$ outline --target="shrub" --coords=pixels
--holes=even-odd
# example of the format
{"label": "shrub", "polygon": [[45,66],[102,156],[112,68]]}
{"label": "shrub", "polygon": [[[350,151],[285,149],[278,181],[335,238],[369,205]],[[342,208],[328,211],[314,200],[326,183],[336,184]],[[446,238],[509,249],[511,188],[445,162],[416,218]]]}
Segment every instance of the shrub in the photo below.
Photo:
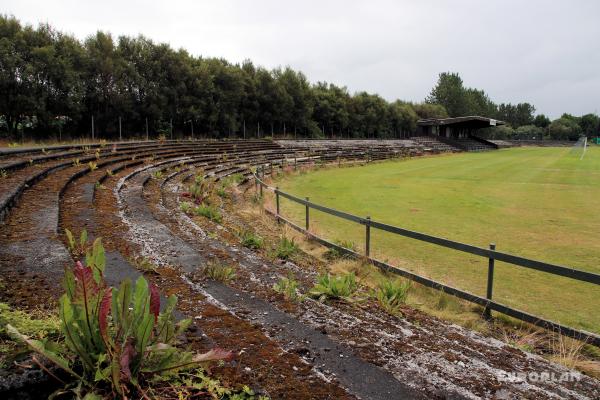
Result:
{"label": "shrub", "polygon": [[[346,254],[339,250],[335,248],[330,248],[324,253],[324,257],[329,260],[333,260],[341,258],[353,258],[348,254]],[[350,241],[336,240],[334,243],[339,246],[356,252],[356,246],[354,242]]]}
{"label": "shrub", "polygon": [[344,275],[332,276],[328,273],[318,277],[316,285],[310,290],[309,295],[314,298],[318,298],[321,302],[327,299],[346,299],[353,295],[358,288],[355,275],[354,273],[349,273]]}
{"label": "shrub", "polygon": [[273,285],[273,290],[279,293],[283,294],[286,299],[295,302],[302,301],[302,296],[298,292],[298,288],[299,284],[291,274],[286,278],[281,278],[277,283]]}
{"label": "shrub", "polygon": [[88,398],[98,398],[102,396],[117,398],[129,398],[131,393],[143,393],[141,386],[152,382],[161,376],[176,375],[182,370],[206,361],[231,359],[233,354],[216,348],[202,355],[183,351],[175,347],[176,339],[190,324],[189,319],[176,323],[173,314],[177,301],[174,295],[169,297],[164,311],[160,312],[160,299],[158,288],[140,277],[133,286],[129,280],[123,281],[118,289],[107,287],[104,277],[105,261],[104,249],[98,239],[91,251],[86,256],[86,267],[79,261],[74,268],[65,270],[65,293],[59,300],[60,329],[65,339],[65,346],[56,343],[31,339],[9,323],[6,328],[11,337],[21,341],[72,376],[77,381],[65,387],[80,397],[88,391]]}
{"label": "shrub", "polygon": [[399,314],[400,306],[406,302],[406,299],[411,286],[410,282],[403,282],[395,280],[384,280],[379,283],[373,294],[373,296],[377,301],[381,307],[389,313],[395,315]]}
{"label": "shrub", "polygon": [[263,247],[264,243],[264,239],[250,230],[245,230],[240,233],[241,244],[245,247],[252,249],[259,249]]}
{"label": "shrub", "polygon": [[222,263],[218,261],[209,261],[202,269],[201,271],[204,276],[213,280],[223,282],[227,282],[233,280],[235,277],[235,268],[231,266]]}
{"label": "shrub", "polygon": [[289,240],[286,236],[282,236],[275,250],[275,255],[279,258],[284,260],[288,259],[298,252],[299,248],[295,242],[293,238]]}
{"label": "shrub", "polygon": [[209,205],[203,203],[194,209],[194,213],[197,215],[203,216],[208,219],[217,223],[222,222],[222,215],[216,207]]}

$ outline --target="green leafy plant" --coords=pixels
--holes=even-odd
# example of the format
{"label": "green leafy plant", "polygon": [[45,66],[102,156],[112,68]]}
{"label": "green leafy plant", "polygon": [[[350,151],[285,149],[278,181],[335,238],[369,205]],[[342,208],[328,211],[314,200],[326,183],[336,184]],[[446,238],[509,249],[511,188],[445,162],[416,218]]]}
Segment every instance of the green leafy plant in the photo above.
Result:
{"label": "green leafy plant", "polygon": [[218,209],[214,206],[203,204],[201,204],[194,209],[194,213],[197,215],[203,216],[208,219],[214,222],[218,223],[222,222],[222,216]]}
{"label": "green leafy plant", "polygon": [[[324,253],[324,257],[329,260],[333,260],[343,258],[351,258],[351,256],[335,248],[330,248]],[[356,252],[356,245],[352,241],[336,240],[334,243],[339,246]]]}
{"label": "green leafy plant", "polygon": [[5,179],[7,178],[9,174],[8,173],[5,169],[0,169],[0,177],[1,179]]}
{"label": "green leafy plant", "polygon": [[222,282],[226,282],[230,281],[234,279],[236,274],[235,272],[235,268],[229,265],[222,263],[218,260],[214,260],[208,262],[201,270],[202,275],[213,280]]}
{"label": "green leafy plant", "polygon": [[113,174],[112,170],[108,169],[106,169],[106,175],[110,177],[114,176],[114,172]]}
{"label": "green leafy plant", "polygon": [[76,380],[65,387],[80,396],[82,391],[88,393],[93,398],[100,396],[109,396],[113,398],[130,398],[132,394],[145,398],[143,386],[148,385],[158,377],[176,374],[183,369],[213,360],[224,360],[233,358],[232,353],[217,348],[201,355],[182,351],[175,346],[178,337],[190,324],[189,319],[175,323],[174,312],[178,299],[173,295],[168,298],[164,311],[160,312],[160,296],[156,285],[149,285],[142,276],[132,285],[130,280],[123,281],[117,289],[107,286],[104,279],[105,261],[104,251],[99,238],[86,256],[86,267],[78,261],[73,269],[65,269],[65,293],[59,300],[60,329],[65,339],[65,346],[53,342],[36,340],[25,335],[12,325],[6,325],[7,332],[15,339],[24,342],[35,352],[41,354]]}
{"label": "green leafy plant", "polygon": [[65,234],[67,238],[67,243],[69,251],[74,258],[78,259],[87,253],[89,248],[88,239],[88,234],[86,229],[83,229],[80,233],[79,238],[80,239],[76,240],[73,234],[69,229],[65,229]]}
{"label": "green leafy plant", "polygon": [[184,202],[180,202],[180,203],[179,207],[181,211],[187,214],[188,214],[192,211],[193,207],[192,203],[185,201]]}
{"label": "green leafy plant", "polygon": [[152,177],[157,180],[162,179],[163,175],[163,172],[161,170],[157,170],[152,173]]}
{"label": "green leafy plant", "polygon": [[381,307],[389,313],[395,315],[400,315],[400,306],[405,304],[411,285],[409,281],[403,282],[396,280],[383,280],[378,285],[372,295],[377,301]]}
{"label": "green leafy plant", "polygon": [[90,171],[95,171],[97,168],[97,163],[90,161],[89,163],[88,161],[88,166]]}
{"label": "green leafy plant", "polygon": [[228,192],[227,194],[226,188],[222,183],[216,190],[217,195],[222,198],[227,198],[228,196]]}
{"label": "green leafy plant", "polygon": [[284,297],[288,300],[295,302],[301,301],[303,298],[298,291],[299,284],[291,273],[287,278],[281,278],[277,283],[273,285],[273,290],[284,295]]}
{"label": "green leafy plant", "polygon": [[285,236],[281,236],[278,244],[275,250],[275,256],[280,259],[287,260],[299,251],[299,248],[294,239],[295,238],[289,239]]}
{"label": "green leafy plant", "polygon": [[358,287],[354,273],[350,273],[343,275],[333,276],[328,273],[318,276],[316,285],[309,291],[309,295],[322,301],[329,299],[346,299],[351,297],[356,291]]}
{"label": "green leafy plant", "polygon": [[250,230],[242,230],[239,235],[241,242],[243,246],[252,249],[259,249],[263,247],[264,243],[264,239]]}

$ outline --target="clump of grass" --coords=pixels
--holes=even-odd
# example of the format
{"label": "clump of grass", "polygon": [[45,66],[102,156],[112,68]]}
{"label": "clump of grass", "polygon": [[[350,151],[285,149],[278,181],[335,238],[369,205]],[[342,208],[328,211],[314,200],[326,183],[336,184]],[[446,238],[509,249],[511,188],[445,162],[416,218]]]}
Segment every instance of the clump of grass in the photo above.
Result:
{"label": "clump of grass", "polygon": [[295,242],[294,238],[290,239],[285,236],[281,236],[281,237],[274,252],[276,257],[286,261],[299,251],[299,246]]}
{"label": "clump of grass", "polygon": [[264,239],[250,230],[245,230],[240,232],[240,237],[242,245],[248,248],[253,249],[261,249],[264,245]]}
{"label": "clump of grass", "polygon": [[97,168],[97,163],[95,162],[90,161],[89,163],[88,161],[88,165],[89,169],[91,172],[96,170]]}
{"label": "clump of grass", "polygon": [[287,278],[281,278],[277,283],[273,285],[273,290],[281,294],[288,300],[294,302],[298,302],[303,300],[303,296],[299,294],[298,289],[299,285],[297,281],[291,273]]}
{"label": "clump of grass", "polygon": [[220,185],[216,190],[217,195],[222,198],[227,198],[228,196],[228,194],[225,187],[222,185]]}
{"label": "clump of grass", "polygon": [[103,190],[107,188],[103,185],[98,181],[94,184],[95,190]]}
{"label": "clump of grass", "polygon": [[222,263],[218,261],[209,261],[201,270],[202,274],[206,277],[213,280],[226,283],[234,279],[236,275],[235,268],[229,265]]}
{"label": "clump of grass", "polygon": [[37,340],[45,340],[51,337],[58,337],[60,334],[60,321],[57,315],[46,311],[41,312],[26,312],[12,309],[8,304],[0,303],[0,368],[6,368],[15,361],[15,357],[22,353],[23,349],[21,344],[13,339],[6,330],[6,326],[10,325],[15,327],[26,335]]}
{"label": "clump of grass", "polygon": [[[334,260],[342,258],[351,258],[351,256],[335,248],[330,248],[324,253],[324,257],[329,260]],[[335,244],[339,246],[356,252],[357,248],[355,243],[351,241],[339,240],[335,240]]]}
{"label": "clump of grass", "polygon": [[110,177],[114,176],[114,172],[113,174],[112,170],[108,169],[106,169],[106,175]]}
{"label": "clump of grass", "polygon": [[309,294],[311,297],[319,299],[319,301],[324,301],[328,299],[348,299],[355,293],[358,288],[355,275],[354,273],[350,273],[342,275],[333,276],[328,273],[319,276],[315,285],[310,291]]}
{"label": "clump of grass", "polygon": [[8,172],[4,169],[0,169],[0,179],[6,179],[8,176]]}
{"label": "clump of grass", "polygon": [[387,312],[393,315],[400,315],[400,306],[405,304],[411,285],[409,281],[403,282],[396,280],[390,280],[382,280],[373,292],[373,296],[381,307]]}
{"label": "clump of grass", "polygon": [[207,205],[203,203],[194,209],[194,213],[197,215],[203,216],[208,219],[214,222],[218,223],[222,222],[222,216],[217,207],[211,205]]}
{"label": "clump of grass", "polygon": [[138,256],[131,259],[130,260],[133,265],[140,271],[156,273],[157,267],[157,266],[150,258],[142,256]]}
{"label": "clump of grass", "polygon": [[192,211],[193,207],[192,203],[185,201],[183,202],[181,202],[179,206],[180,210],[185,213],[188,214]]}
{"label": "clump of grass", "polygon": [[161,170],[157,170],[152,173],[152,177],[157,180],[162,179],[163,175],[163,172]]}
{"label": "clump of grass", "polygon": [[77,167],[80,166],[80,162],[79,158],[76,158],[73,162],[73,166]]}

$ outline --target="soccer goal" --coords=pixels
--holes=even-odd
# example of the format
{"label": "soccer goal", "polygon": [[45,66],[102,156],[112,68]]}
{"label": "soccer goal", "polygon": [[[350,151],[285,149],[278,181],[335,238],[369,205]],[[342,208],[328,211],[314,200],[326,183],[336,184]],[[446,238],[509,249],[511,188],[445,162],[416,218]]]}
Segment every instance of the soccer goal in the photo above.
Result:
{"label": "soccer goal", "polygon": [[587,137],[583,136],[579,138],[579,139],[575,144],[572,149],[571,153],[574,154],[578,155],[580,158],[581,161],[585,155],[587,148],[588,144],[587,141]]}

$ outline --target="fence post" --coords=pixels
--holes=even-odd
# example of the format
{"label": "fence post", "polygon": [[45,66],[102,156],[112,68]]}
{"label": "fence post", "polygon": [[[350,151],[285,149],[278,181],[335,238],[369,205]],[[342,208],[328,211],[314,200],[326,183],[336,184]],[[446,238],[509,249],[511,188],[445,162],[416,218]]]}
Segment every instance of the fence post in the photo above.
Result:
{"label": "fence post", "polygon": [[[492,300],[493,288],[494,266],[495,260],[491,257],[489,258],[488,267],[487,290],[486,297],[488,300]],[[484,317],[488,319],[491,318],[491,312],[490,308],[486,306],[484,312]],[[491,243],[489,247],[491,250],[495,250],[496,247],[494,243]]]}
{"label": "fence post", "polygon": [[276,202],[276,213],[277,221],[280,222],[280,205],[279,188],[277,187],[275,188]]}
{"label": "fence post", "polygon": [[[260,194],[261,200],[263,197],[263,183],[261,182],[259,183],[260,189]],[[264,172],[263,168],[265,167],[261,166],[261,172],[262,170],[261,178],[264,179]]]}
{"label": "fence post", "polygon": [[365,233],[366,233],[365,242],[365,256],[368,258],[370,255],[370,230],[371,220],[370,216],[367,216],[365,220],[365,224],[366,228]]}
{"label": "fence post", "polygon": [[305,226],[307,233],[309,230],[309,209],[310,209],[308,204],[309,200],[309,197],[306,197],[307,204],[305,206]]}

